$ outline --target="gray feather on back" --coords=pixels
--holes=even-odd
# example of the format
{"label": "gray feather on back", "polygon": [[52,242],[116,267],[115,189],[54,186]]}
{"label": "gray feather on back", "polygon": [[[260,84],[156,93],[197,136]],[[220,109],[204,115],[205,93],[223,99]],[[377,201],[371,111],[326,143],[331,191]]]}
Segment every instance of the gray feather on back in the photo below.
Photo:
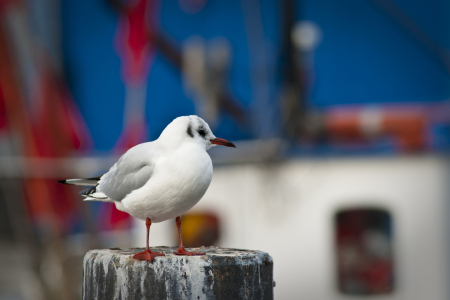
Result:
{"label": "gray feather on back", "polygon": [[98,190],[102,192],[111,199],[116,201],[120,201],[124,199],[126,195],[144,186],[145,183],[151,178],[154,168],[149,158],[149,154],[141,144],[131,149],[122,156],[118,161],[101,179],[98,186]]}

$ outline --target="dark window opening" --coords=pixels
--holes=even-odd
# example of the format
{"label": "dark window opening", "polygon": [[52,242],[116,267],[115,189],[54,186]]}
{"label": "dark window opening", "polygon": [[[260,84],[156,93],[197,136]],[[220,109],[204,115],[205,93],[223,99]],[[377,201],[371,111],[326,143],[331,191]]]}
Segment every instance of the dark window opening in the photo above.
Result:
{"label": "dark window opening", "polygon": [[394,264],[393,260],[392,241],[392,219],[390,214],[386,210],[378,209],[349,209],[338,212],[335,217],[335,238],[338,286],[340,291],[345,294],[362,295],[373,295],[391,293],[393,290],[394,275],[393,268]]}

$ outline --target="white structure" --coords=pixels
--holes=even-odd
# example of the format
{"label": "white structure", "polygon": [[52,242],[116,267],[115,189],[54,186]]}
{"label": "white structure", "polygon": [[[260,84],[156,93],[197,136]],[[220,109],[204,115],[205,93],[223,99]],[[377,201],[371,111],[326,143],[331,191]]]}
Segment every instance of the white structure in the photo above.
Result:
{"label": "white structure", "polygon": [[[337,212],[349,208],[380,208],[388,212],[392,219],[392,239],[394,286],[392,292],[381,295],[371,295],[371,299],[400,299],[404,300],[423,299],[448,299],[450,295],[448,286],[450,259],[450,241],[448,209],[450,190],[450,160],[439,156],[410,156],[406,157],[334,158],[312,160],[294,159],[275,164],[241,164],[215,168],[212,184],[204,197],[193,210],[215,212],[221,220],[222,232],[219,246],[263,250],[271,254],[274,260],[275,299],[302,299],[315,300],[344,299],[364,299],[368,297],[343,294],[338,289],[335,233],[335,217]],[[175,227],[174,223],[168,221],[152,227],[151,245],[172,244],[171,238]]]}

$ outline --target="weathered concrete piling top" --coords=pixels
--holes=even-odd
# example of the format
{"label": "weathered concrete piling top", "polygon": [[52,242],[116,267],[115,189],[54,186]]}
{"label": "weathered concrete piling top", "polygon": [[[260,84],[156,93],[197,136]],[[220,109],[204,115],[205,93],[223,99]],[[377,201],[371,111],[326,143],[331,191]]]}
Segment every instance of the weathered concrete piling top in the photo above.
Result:
{"label": "weathered concrete piling top", "polygon": [[209,247],[186,249],[189,251],[204,252],[206,256],[177,256],[173,254],[177,247],[155,247],[150,250],[157,252],[162,252],[167,256],[161,257],[156,257],[153,263],[132,259],[133,255],[144,250],[142,249],[114,249],[92,250],[85,255],[84,262],[83,300],[100,299],[217,299],[273,299],[273,261],[269,254],[259,251]]}

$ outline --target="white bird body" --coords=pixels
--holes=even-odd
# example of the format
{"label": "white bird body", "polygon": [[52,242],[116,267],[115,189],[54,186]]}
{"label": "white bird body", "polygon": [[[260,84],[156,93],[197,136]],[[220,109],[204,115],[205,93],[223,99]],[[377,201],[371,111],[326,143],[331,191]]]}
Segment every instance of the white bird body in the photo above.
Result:
{"label": "white bird body", "polygon": [[[151,179],[142,187],[130,193],[121,201],[114,201],[118,209],[142,220],[150,218],[152,223],[156,223],[171,219],[184,213],[193,207],[202,198],[210,184],[212,177],[213,169],[211,160],[205,149],[201,149],[198,145],[192,143],[183,145],[174,150],[164,153],[164,155],[153,159],[154,169]],[[153,147],[155,142],[144,144]],[[99,184],[101,192],[101,179]]]}

